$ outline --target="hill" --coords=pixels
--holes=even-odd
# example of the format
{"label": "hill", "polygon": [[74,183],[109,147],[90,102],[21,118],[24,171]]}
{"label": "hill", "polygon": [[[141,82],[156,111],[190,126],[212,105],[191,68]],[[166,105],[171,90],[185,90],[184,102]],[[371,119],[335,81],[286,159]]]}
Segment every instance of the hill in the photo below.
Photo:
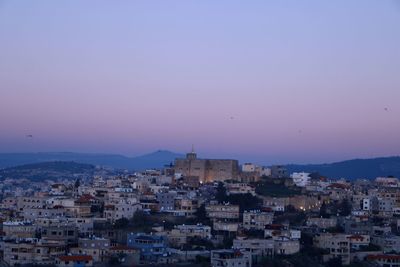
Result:
{"label": "hill", "polygon": [[368,159],[357,159],[327,164],[319,164],[299,165],[293,164],[285,165],[289,173],[302,171],[309,172],[317,172],[322,175],[331,178],[364,179],[373,179],[382,176],[391,176],[400,177],[400,156],[395,156],[393,157],[387,157]]}
{"label": "hill", "polygon": [[160,150],[155,152],[137,157],[129,157],[113,154],[101,154],[79,153],[64,152],[50,153],[0,153],[0,169],[29,164],[45,162],[52,162],[59,161],[74,162],[111,167],[116,169],[141,170],[152,168],[160,168],[167,164],[173,162],[175,158],[180,157],[183,155],[164,150]]}
{"label": "hill", "polygon": [[0,178],[1,180],[9,178],[16,179],[28,179],[34,181],[39,181],[49,179],[49,180],[68,179],[73,179],[92,176],[95,172],[96,168],[92,165],[73,162],[60,162],[47,162],[31,164],[23,165],[15,167],[8,168],[0,170]]}
{"label": "hill", "polygon": [[[58,153],[0,153],[0,169],[29,164],[48,162],[46,163],[59,161],[81,163],[97,166],[97,165],[119,169],[126,169],[139,171],[152,168],[160,168],[174,162],[175,158],[183,157],[184,155],[163,150],[160,150],[152,153],[136,157],[129,157],[113,154],[101,154],[79,153],[62,152]],[[387,157],[368,159],[357,159],[325,164],[310,164],[306,165],[292,164],[285,165],[290,173],[302,171],[309,172],[317,172],[325,176],[333,178],[341,178],[354,179],[361,178],[372,179],[381,176],[391,176],[400,177],[400,156]]]}

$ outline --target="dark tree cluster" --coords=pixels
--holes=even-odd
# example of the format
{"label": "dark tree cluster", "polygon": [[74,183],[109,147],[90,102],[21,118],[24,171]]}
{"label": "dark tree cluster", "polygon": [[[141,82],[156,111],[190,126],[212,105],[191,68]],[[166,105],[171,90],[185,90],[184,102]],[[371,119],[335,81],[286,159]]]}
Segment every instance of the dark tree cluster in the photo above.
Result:
{"label": "dark tree cluster", "polygon": [[229,203],[234,205],[238,205],[240,210],[240,213],[242,213],[246,210],[251,210],[260,209],[262,206],[262,200],[259,198],[249,193],[243,194],[234,194],[228,195],[224,186],[223,183],[219,183],[218,188],[217,186],[216,200],[221,203]]}

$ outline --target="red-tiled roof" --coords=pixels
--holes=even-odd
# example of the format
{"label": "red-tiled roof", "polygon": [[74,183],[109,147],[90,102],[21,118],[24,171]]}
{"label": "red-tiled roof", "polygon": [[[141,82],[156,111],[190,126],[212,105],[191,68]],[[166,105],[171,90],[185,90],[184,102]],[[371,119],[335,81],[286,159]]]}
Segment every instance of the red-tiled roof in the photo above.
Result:
{"label": "red-tiled roof", "polygon": [[267,212],[272,212],[273,211],[272,208],[268,207],[264,207],[263,206],[262,211]]}
{"label": "red-tiled roof", "polygon": [[281,224],[268,224],[270,225],[266,225],[265,228],[266,229],[275,230],[279,230],[283,228],[284,226]]}
{"label": "red-tiled roof", "polygon": [[347,238],[352,239],[359,239],[364,240],[364,237],[361,235],[354,235],[350,236]]}
{"label": "red-tiled roof", "polygon": [[243,255],[240,250],[235,250],[235,253],[234,251],[235,256],[239,257]]}
{"label": "red-tiled roof", "polygon": [[84,194],[80,197],[86,199],[93,200],[96,198],[89,194]]}
{"label": "red-tiled roof", "polygon": [[338,183],[333,183],[331,184],[327,187],[332,188],[346,189],[350,188],[350,186],[346,184]]}
{"label": "red-tiled roof", "polygon": [[89,194],[85,194],[81,196],[80,197],[80,198],[75,201],[77,202],[90,202],[90,201],[95,199],[94,197]]}
{"label": "red-tiled roof", "polygon": [[384,254],[381,254],[377,255],[368,255],[367,258],[369,260],[375,260],[388,259],[392,260],[395,259],[400,260],[400,255],[390,255]]}
{"label": "red-tiled roof", "polygon": [[93,260],[92,256],[88,255],[67,255],[63,256],[59,256],[59,259],[62,261],[91,261]]}
{"label": "red-tiled roof", "polygon": [[129,246],[123,245],[118,245],[110,248],[112,249],[110,250],[129,250],[134,251],[138,249],[127,247]]}

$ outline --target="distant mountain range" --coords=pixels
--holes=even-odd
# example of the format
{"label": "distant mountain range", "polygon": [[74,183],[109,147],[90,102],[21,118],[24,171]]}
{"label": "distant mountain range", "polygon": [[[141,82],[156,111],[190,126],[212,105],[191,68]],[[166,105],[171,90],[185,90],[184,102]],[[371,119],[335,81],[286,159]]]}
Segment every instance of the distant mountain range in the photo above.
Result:
{"label": "distant mountain range", "polygon": [[32,181],[55,180],[72,179],[74,180],[78,178],[91,177],[95,174],[96,171],[95,166],[89,164],[77,163],[75,162],[56,161],[52,162],[46,162],[29,164],[18,166],[2,169],[0,169],[0,181],[7,178],[18,179],[27,179]]}
{"label": "distant mountain range", "polygon": [[128,157],[120,155],[110,154],[97,154],[75,153],[68,152],[46,153],[0,153],[0,169],[22,165],[46,162],[53,162],[58,161],[73,162],[110,167],[116,169],[141,170],[152,168],[161,168],[167,164],[173,163],[175,159],[183,156],[184,155],[163,150],[160,150],[155,152],[141,156],[135,157]]}
{"label": "distant mountain range", "polygon": [[387,157],[367,159],[357,159],[327,164],[320,164],[298,165],[293,164],[285,165],[289,173],[302,171],[309,172],[317,172],[322,175],[331,178],[363,179],[361,178],[369,179],[373,179],[377,177],[381,177],[392,176],[400,178],[400,156],[395,156],[391,157]]}
{"label": "distant mountain range", "polygon": [[[60,161],[73,162],[120,169],[136,170],[137,171],[154,168],[160,168],[174,162],[175,158],[181,158],[185,155],[164,150],[160,150],[155,152],[141,156],[135,157],[128,157],[120,155],[110,154],[93,154],[64,152],[56,153],[0,153],[0,169],[29,164]],[[366,159],[358,159],[326,164],[311,164],[305,165],[291,164],[285,165],[289,173],[302,171],[309,172],[317,172],[322,175],[331,178],[339,178],[356,179],[361,178],[372,179],[381,176],[390,176],[400,177],[400,156],[388,157]]]}

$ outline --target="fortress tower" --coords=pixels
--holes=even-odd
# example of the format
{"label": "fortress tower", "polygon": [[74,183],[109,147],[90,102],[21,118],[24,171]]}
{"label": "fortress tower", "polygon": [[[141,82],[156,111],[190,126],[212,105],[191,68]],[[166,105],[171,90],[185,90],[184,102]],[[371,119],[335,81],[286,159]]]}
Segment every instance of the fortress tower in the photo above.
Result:
{"label": "fortress tower", "polygon": [[199,177],[199,182],[205,182],[222,181],[231,179],[238,180],[239,178],[239,165],[237,160],[227,159],[198,159],[197,156],[192,146],[192,151],[186,154],[186,158],[179,158],[175,160],[175,173],[179,173],[185,176],[194,176]]}

